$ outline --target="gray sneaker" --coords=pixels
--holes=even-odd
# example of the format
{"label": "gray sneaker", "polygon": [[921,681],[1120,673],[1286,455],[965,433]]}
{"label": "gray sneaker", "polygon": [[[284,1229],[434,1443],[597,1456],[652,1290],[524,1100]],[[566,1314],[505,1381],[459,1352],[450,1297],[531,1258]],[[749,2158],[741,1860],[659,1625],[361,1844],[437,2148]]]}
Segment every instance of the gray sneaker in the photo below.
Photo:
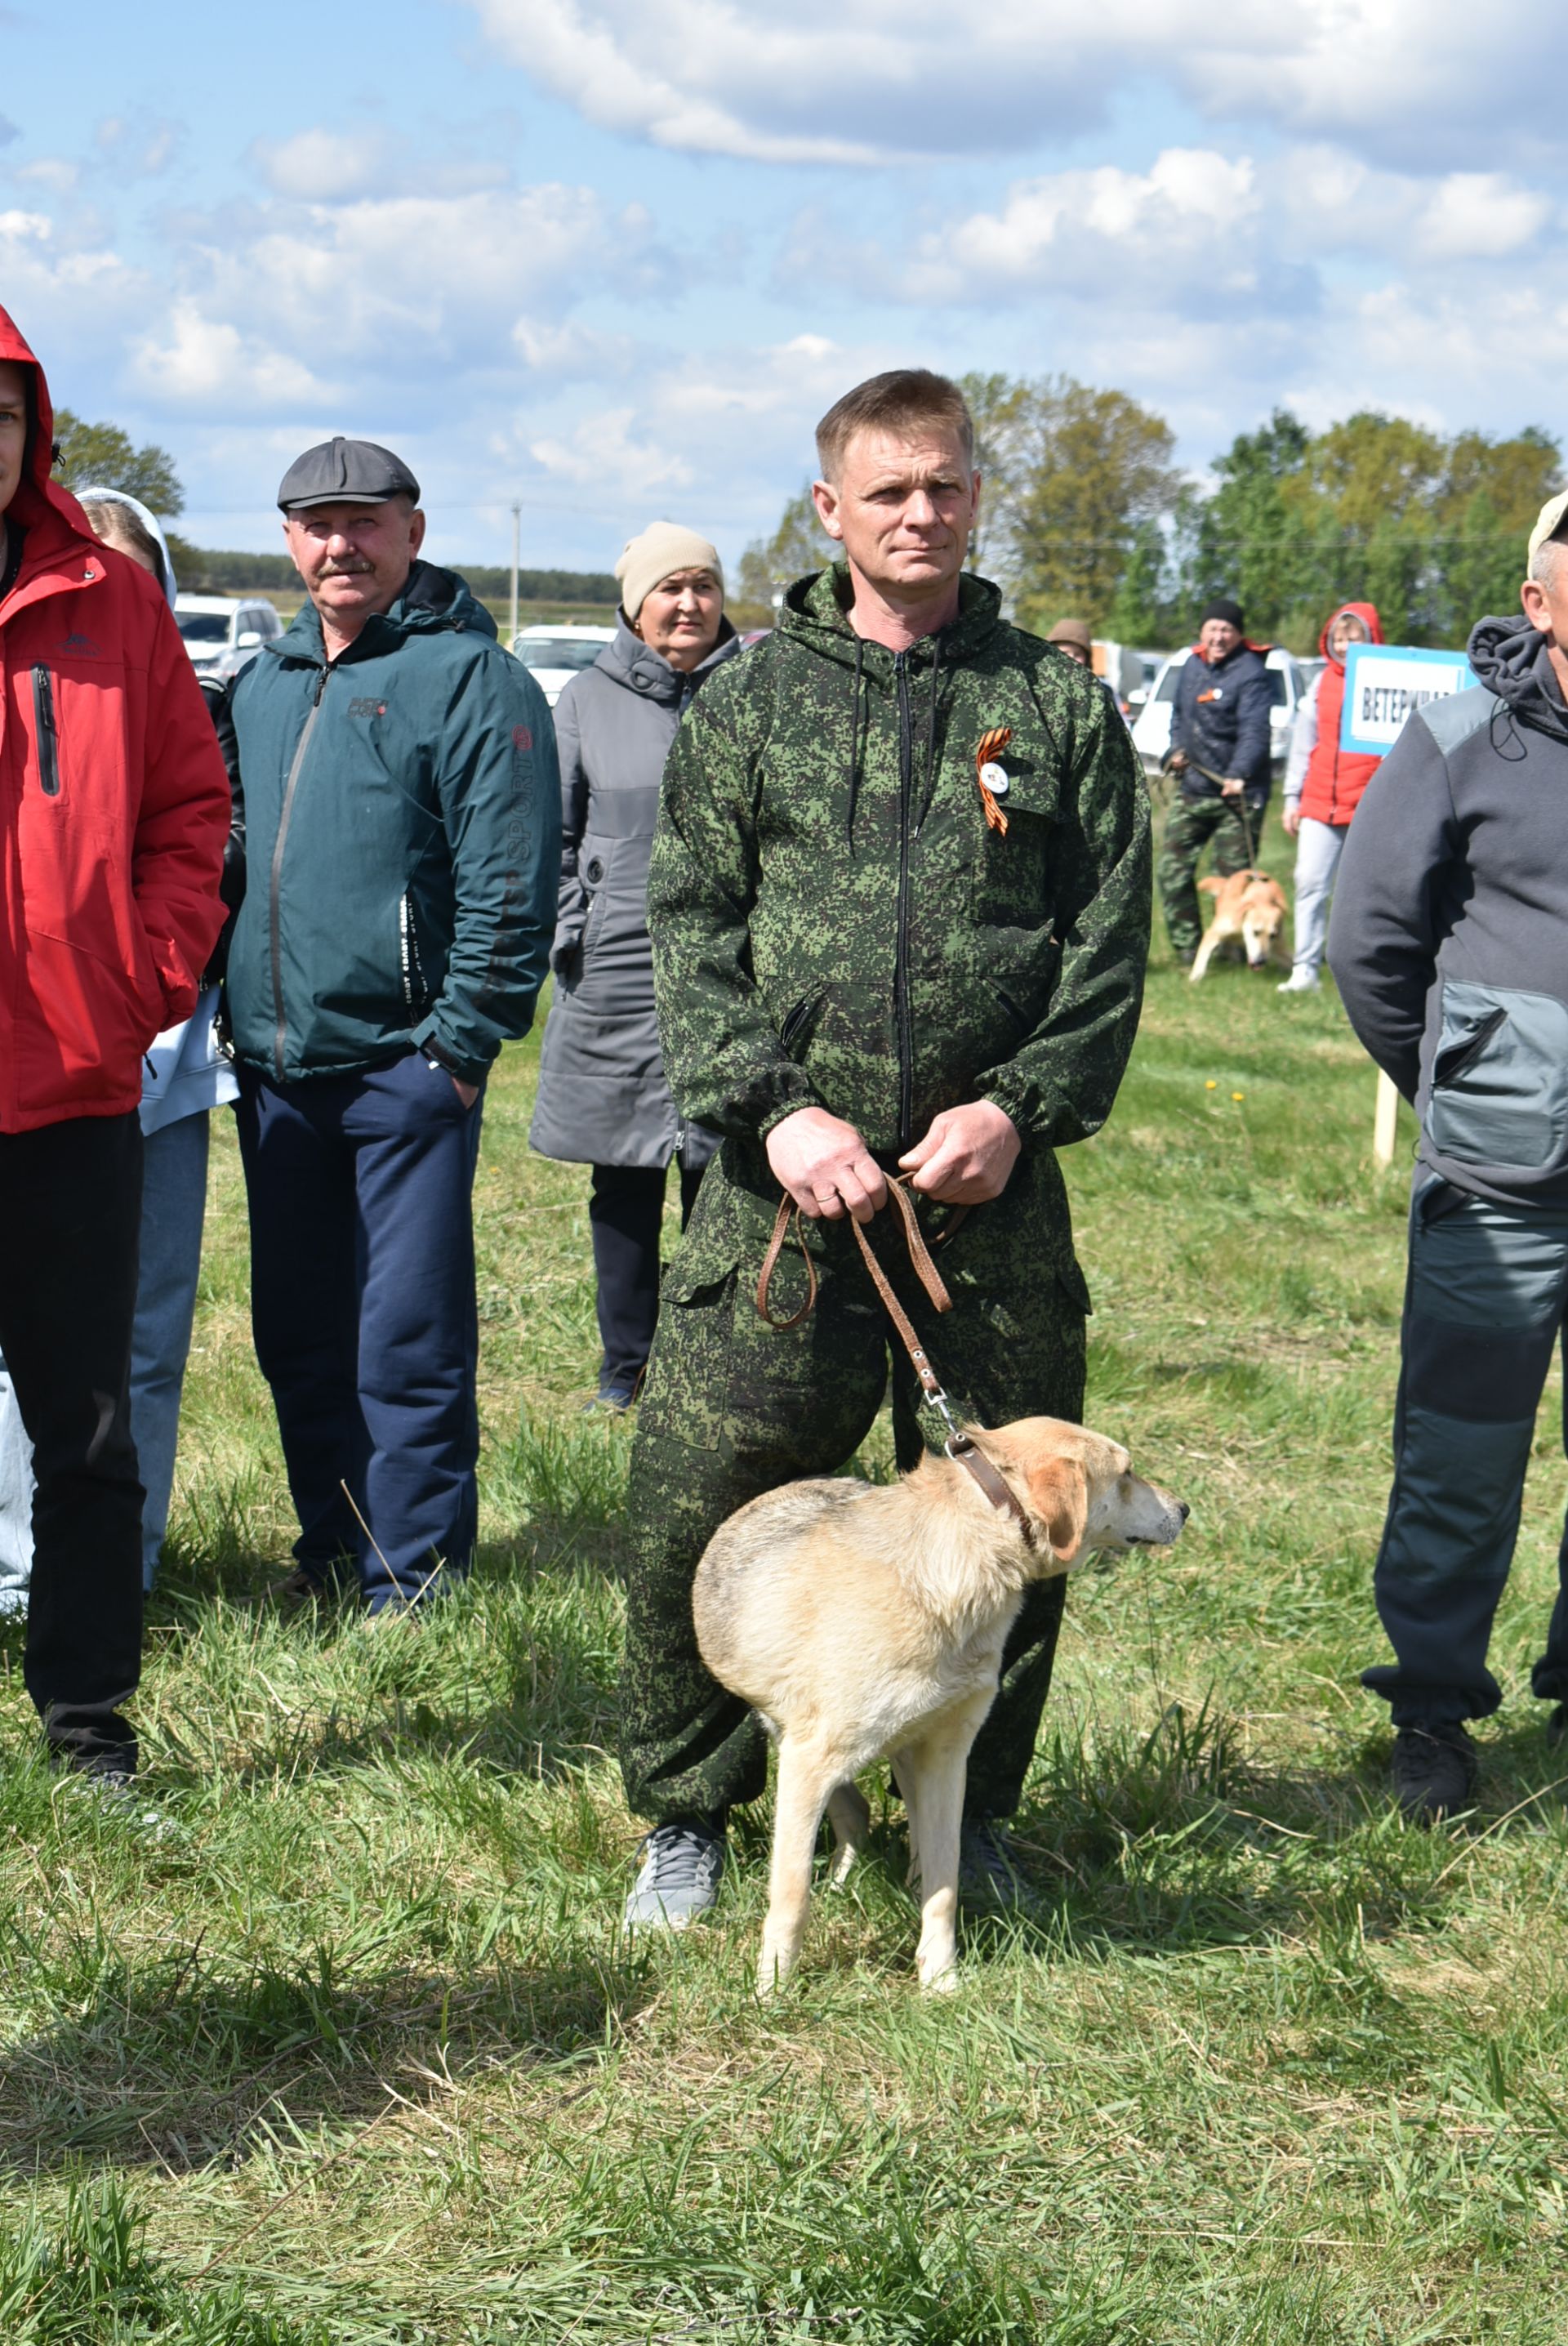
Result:
{"label": "gray sneaker", "polygon": [[626,1930],[681,1930],[715,1905],[726,1851],[725,1837],[705,1824],[690,1820],[659,1825],[642,1842],[640,1869],[626,1901],[624,1920]]}

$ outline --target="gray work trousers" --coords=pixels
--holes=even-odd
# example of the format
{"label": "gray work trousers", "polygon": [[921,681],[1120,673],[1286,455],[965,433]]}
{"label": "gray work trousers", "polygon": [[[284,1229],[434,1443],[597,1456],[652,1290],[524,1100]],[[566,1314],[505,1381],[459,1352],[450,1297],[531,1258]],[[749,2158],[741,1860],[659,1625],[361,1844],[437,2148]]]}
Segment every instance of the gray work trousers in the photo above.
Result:
{"label": "gray work trousers", "polygon": [[[1401,1367],[1394,1427],[1395,1477],[1375,1571],[1377,1609],[1398,1661],[1364,1671],[1361,1683],[1389,1700],[1395,1726],[1429,1725],[1485,1716],[1497,1708],[1502,1690],[1485,1664],[1492,1620],[1511,1568],[1537,1406],[1568,1304],[1568,1206],[1498,1206],[1422,1173],[1412,1199]],[[1568,1700],[1568,1530],[1560,1551],[1560,1586],[1543,1652],[1532,1669],[1532,1690],[1543,1699]]]}

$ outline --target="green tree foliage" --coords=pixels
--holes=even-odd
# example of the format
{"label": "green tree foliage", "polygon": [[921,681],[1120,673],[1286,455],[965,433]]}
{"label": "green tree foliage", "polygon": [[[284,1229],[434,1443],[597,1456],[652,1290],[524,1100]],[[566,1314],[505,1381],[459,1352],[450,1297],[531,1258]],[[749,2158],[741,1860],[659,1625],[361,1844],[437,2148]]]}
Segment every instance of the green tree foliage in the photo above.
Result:
{"label": "green tree foliage", "polygon": [[1460,644],[1483,611],[1512,607],[1523,566],[1524,542],[1538,509],[1561,478],[1562,456],[1557,441],[1536,426],[1500,440],[1471,430],[1447,439],[1407,419],[1360,411],[1314,436],[1288,411],[1278,411],[1259,431],[1239,435],[1213,466],[1218,486],[1193,508],[1178,604],[1184,629],[1213,593],[1233,594],[1244,606],[1250,632],[1308,651],[1334,605],[1350,598],[1376,603],[1390,639],[1420,644]]}
{"label": "green tree foliage", "polygon": [[1164,420],[1122,392],[1088,387],[1069,376],[1043,378],[1027,387],[1017,430],[1013,539],[1015,607],[1023,624],[1044,629],[1063,615],[1081,616],[1101,629],[1115,602],[1144,528],[1173,512],[1180,496],[1181,476],[1172,463],[1175,435]]}
{"label": "green tree foliage", "polygon": [[57,476],[71,490],[91,484],[115,488],[136,496],[162,519],[182,512],[185,498],[170,454],[152,443],[137,449],[124,430],[108,423],[88,423],[66,408],[55,414],[55,436],[58,450]]}
{"label": "green tree foliage", "polygon": [[834,558],[838,548],[821,529],[808,483],[789,502],[771,537],[751,541],[743,553],[730,599],[731,613],[744,623],[764,624],[772,618],[774,595],[799,577],[820,569]]}

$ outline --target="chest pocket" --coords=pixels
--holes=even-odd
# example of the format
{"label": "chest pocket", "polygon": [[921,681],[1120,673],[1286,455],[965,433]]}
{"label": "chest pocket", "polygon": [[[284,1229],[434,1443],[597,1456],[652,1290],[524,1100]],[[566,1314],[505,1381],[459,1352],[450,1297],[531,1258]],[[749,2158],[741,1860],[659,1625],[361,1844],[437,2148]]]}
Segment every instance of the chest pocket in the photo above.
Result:
{"label": "chest pocket", "polygon": [[79,777],[84,757],[95,756],[101,761],[105,753],[102,730],[106,695],[111,707],[122,705],[124,677],[119,662],[108,660],[86,661],[68,656],[32,659],[20,668],[17,682],[23,702],[23,724],[32,741],[33,760],[27,785],[31,791],[58,804],[74,796],[72,782]]}
{"label": "chest pocket", "polygon": [[1056,775],[1035,759],[1012,758],[1004,751],[998,761],[1008,778],[1006,792],[997,795],[996,805],[1007,822],[1005,831],[988,825],[972,756],[961,790],[960,818],[972,841],[975,913],[983,923],[1034,929],[1048,923],[1051,912],[1051,849],[1058,807]]}

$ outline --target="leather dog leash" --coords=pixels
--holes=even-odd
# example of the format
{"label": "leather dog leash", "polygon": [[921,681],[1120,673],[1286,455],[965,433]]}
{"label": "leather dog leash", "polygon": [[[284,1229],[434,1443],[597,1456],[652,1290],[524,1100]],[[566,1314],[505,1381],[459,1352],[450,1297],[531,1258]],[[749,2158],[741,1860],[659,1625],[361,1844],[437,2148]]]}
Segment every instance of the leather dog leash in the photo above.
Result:
{"label": "leather dog leash", "polygon": [[[901,1339],[921,1386],[924,1402],[939,1414],[947,1428],[944,1454],[963,1465],[992,1505],[1013,1517],[1027,1547],[1034,1546],[1033,1523],[1000,1473],[959,1424],[944,1390],[913,1326],[873,1251],[860,1222],[851,1218],[851,1226],[862,1258],[881,1301]],[[799,1326],[814,1311],[818,1294],[817,1273],[810,1255],[799,1235],[799,1210],[787,1193],[780,1200],[754,1297],[759,1315],[780,1333]],[[889,1180],[889,1195],[902,1220],[911,1261],[928,1298],[940,1314],[952,1309],[952,1299],[929,1250],[904,1175]],[[770,1286],[792,1223],[796,1226],[796,1244],[807,1270],[808,1291],[804,1304],[787,1320],[775,1320],[769,1309]]]}

